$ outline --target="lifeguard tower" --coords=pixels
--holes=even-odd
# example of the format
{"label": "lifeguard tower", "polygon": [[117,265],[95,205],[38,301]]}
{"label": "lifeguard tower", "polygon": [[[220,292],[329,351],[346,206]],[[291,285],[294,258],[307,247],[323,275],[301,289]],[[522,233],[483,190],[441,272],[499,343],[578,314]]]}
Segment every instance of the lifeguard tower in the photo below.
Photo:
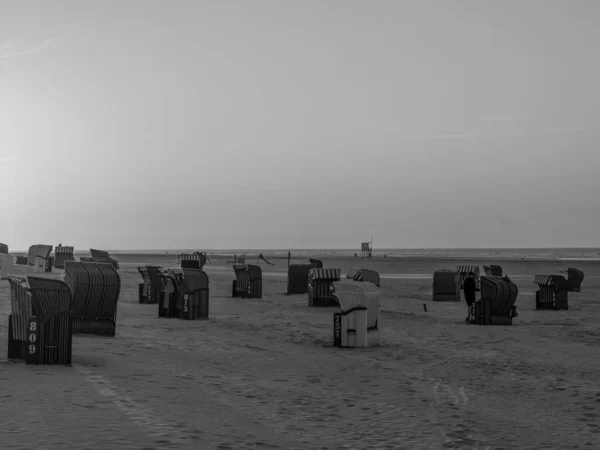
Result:
{"label": "lifeguard tower", "polygon": [[371,242],[361,243],[361,257],[364,258],[366,257],[371,258],[372,256],[372,239],[371,237]]}

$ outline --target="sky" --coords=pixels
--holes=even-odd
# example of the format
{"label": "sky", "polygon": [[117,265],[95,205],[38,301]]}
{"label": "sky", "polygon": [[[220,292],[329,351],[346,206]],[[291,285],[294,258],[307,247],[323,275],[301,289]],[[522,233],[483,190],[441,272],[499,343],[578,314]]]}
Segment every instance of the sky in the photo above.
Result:
{"label": "sky", "polygon": [[330,0],[62,1],[1,2],[0,13],[0,240],[13,249],[27,249],[31,244],[72,245],[79,249],[251,249],[354,248],[373,237],[374,248],[598,247],[600,240],[600,52],[600,1],[474,0]]}

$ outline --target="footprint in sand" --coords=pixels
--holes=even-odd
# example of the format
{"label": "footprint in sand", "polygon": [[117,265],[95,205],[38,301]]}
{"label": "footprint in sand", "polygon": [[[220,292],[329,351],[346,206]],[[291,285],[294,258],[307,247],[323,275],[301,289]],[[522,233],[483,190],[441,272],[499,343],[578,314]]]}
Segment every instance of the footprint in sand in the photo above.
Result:
{"label": "footprint in sand", "polygon": [[450,400],[451,403],[455,405],[466,405],[469,400],[464,390],[464,386],[462,386],[455,392],[449,385],[442,383],[436,382],[433,387],[433,393],[437,403],[441,403],[445,400]]}

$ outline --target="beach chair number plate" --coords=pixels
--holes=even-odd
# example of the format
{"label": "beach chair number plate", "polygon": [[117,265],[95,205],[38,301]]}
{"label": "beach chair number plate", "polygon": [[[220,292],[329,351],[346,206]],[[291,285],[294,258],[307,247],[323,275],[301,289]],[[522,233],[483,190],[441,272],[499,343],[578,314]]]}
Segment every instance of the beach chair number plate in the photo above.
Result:
{"label": "beach chair number plate", "polygon": [[333,317],[334,321],[334,347],[341,347],[342,340],[341,337],[341,322],[342,316],[338,313],[334,313]]}
{"label": "beach chair number plate", "polygon": [[184,294],[184,307],[183,311],[186,313],[188,312],[188,308],[189,296],[188,294]]}
{"label": "beach chair number plate", "polygon": [[36,319],[30,319],[29,324],[29,328],[28,343],[29,341],[28,349],[28,353],[26,363],[38,364],[38,348],[36,344],[38,340],[38,333],[39,327]]}

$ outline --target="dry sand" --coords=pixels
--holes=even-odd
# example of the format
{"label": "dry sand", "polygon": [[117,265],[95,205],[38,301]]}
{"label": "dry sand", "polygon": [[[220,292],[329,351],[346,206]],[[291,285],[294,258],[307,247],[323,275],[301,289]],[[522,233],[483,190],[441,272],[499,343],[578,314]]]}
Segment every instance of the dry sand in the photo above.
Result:
{"label": "dry sand", "polygon": [[[600,262],[498,260],[519,287],[518,315],[512,327],[483,327],[464,324],[465,305],[431,302],[431,274],[435,269],[455,266],[457,262],[423,258],[403,259],[324,259],[325,267],[363,266],[382,273],[382,346],[365,349],[332,348],[332,314],[337,308],[308,308],[306,295],[285,296],[287,259],[274,259],[275,267],[263,264],[263,299],[230,299],[233,270],[218,256],[205,269],[211,280],[210,320],[204,321],[157,319],[157,306],[137,304],[139,276],[135,266],[143,262],[169,266],[169,255],[114,255],[120,260],[123,288],[118,310],[117,337],[74,336],[72,366],[28,366],[6,360],[8,314],[10,310],[8,281],[0,282],[0,419],[0,448],[5,449],[268,449],[600,449]],[[569,311],[533,311],[534,274],[554,273],[569,266],[579,267],[586,275],[581,293],[570,293]],[[30,273],[32,269],[16,266],[11,273]],[[464,264],[485,262],[464,260]]]}

